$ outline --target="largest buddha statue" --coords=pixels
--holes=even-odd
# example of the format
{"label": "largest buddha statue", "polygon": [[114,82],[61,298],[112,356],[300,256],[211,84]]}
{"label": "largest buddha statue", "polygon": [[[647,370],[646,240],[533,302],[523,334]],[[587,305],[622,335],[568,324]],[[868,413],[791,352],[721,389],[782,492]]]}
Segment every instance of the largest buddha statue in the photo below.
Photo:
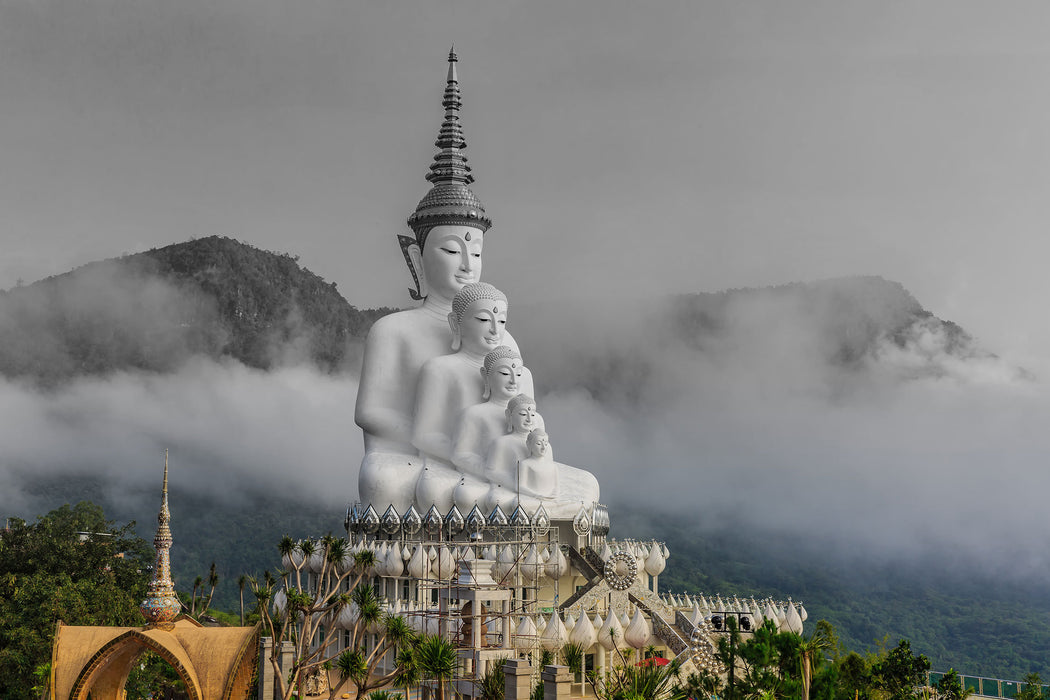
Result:
{"label": "largest buddha statue", "polygon": [[[463,151],[466,145],[458,115],[461,104],[455,53],[451,51],[443,102],[445,117],[435,145],[439,148],[426,179],[433,184],[407,221],[414,235],[397,237],[415,285],[409,292],[412,299],[423,302],[419,306],[385,316],[374,324],[366,341],[355,415],[356,424],[363,429],[365,454],[359,473],[360,500],[381,509],[393,504],[402,514],[413,501],[414,488],[424,463],[413,443],[416,386],[420,370],[429,359],[452,352],[453,337],[448,318],[456,293],[466,285],[480,280],[484,239],[492,222],[469,186],[474,180]],[[511,335],[506,333],[503,343],[518,349]]]}
{"label": "largest buddha statue", "polygon": [[[452,502],[452,492],[461,477],[451,460],[455,427],[465,407],[484,402],[482,360],[490,348],[485,345],[459,347],[464,310],[455,308],[453,302],[465,287],[479,291],[484,239],[492,222],[469,186],[474,180],[463,151],[466,145],[458,115],[461,104],[455,53],[451,51],[443,103],[446,114],[435,145],[439,148],[426,179],[433,185],[407,221],[414,235],[397,236],[415,285],[408,292],[421,305],[385,316],[374,324],[366,341],[354,421],[363,429],[365,453],[359,473],[359,499],[382,512],[391,504],[402,514],[413,504],[425,511],[433,503]],[[492,346],[505,345],[518,358],[519,348],[510,333],[501,330],[490,338],[478,338]],[[485,299],[486,307],[475,310],[506,319],[506,299]],[[435,396],[435,386],[467,387],[477,383],[477,397],[459,390],[455,396]],[[597,497],[597,483],[581,491],[578,502],[588,507]],[[450,371],[470,364],[462,380],[450,381]],[[458,357],[442,363],[429,362],[458,351]],[[421,382],[424,365],[430,368],[427,382]],[[427,503],[414,502],[425,494]],[[477,314],[472,310],[466,317],[472,320]],[[531,391],[531,380],[523,388]]]}

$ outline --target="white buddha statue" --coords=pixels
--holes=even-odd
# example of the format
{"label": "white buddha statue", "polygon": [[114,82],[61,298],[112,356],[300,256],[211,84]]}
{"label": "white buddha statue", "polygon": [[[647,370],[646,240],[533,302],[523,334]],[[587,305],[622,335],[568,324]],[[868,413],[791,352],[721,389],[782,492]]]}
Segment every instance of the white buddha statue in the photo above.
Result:
{"label": "white buddha statue", "polygon": [[452,492],[463,476],[452,464],[453,437],[464,410],[482,401],[484,394],[484,357],[503,342],[508,308],[505,295],[493,286],[485,283],[473,283],[465,286],[455,295],[448,319],[457,352],[428,360],[420,372],[416,395],[416,408],[414,418],[413,444],[426,459],[426,470],[415,488],[416,501],[422,508],[434,504],[442,508],[451,508]]}
{"label": "white buddha statue", "polygon": [[[494,441],[486,459],[486,475],[490,484],[500,484],[517,495],[513,504],[520,504],[530,514],[542,504],[550,517],[556,519],[572,519],[582,505],[589,506],[599,500],[599,486],[596,478],[590,472],[555,461],[552,447],[546,433],[539,424],[542,419],[536,410],[536,403],[530,396],[520,395],[510,401],[506,412],[509,432]],[[457,489],[457,504],[460,495]]]}
{"label": "white buddha statue", "polygon": [[552,498],[558,493],[559,479],[558,463],[554,462],[549,445],[549,438],[546,432],[541,428],[535,428],[528,435],[526,439],[526,446],[529,452],[529,457],[519,460],[517,474],[517,483],[519,494],[533,496],[539,499]]}
{"label": "white buddha statue", "polygon": [[[359,496],[362,502],[373,504],[381,513],[390,503],[403,513],[413,500],[413,489],[424,463],[412,443],[416,388],[419,372],[426,361],[451,351],[452,336],[447,319],[455,294],[465,285],[480,280],[484,234],[492,224],[479,200],[467,186],[474,181],[462,150],[466,146],[458,120],[459,91],[454,54],[450,54],[445,98],[446,116],[437,143],[439,149],[427,178],[434,185],[407,221],[415,236],[398,236],[402,251],[417,287],[409,292],[413,299],[422,300],[421,306],[387,315],[374,324],[366,341],[354,421],[363,429],[365,454],[359,473]],[[517,349],[514,339],[507,333],[501,343]]]}
{"label": "white buddha statue", "polygon": [[[455,295],[448,321],[452,332],[454,353],[433,358],[427,361],[421,370],[416,390],[416,403],[412,444],[424,455],[448,464],[452,463],[453,438],[463,410],[482,402],[485,396],[484,359],[491,351],[502,345],[507,321],[508,303],[503,293],[488,283],[479,282],[466,285]],[[527,387],[531,391],[531,379],[521,376]]]}
{"label": "white buddha statue", "polygon": [[538,414],[535,400],[528,394],[519,394],[510,400],[505,411],[506,423],[506,432],[491,443],[485,458],[485,479],[491,484],[504,484],[513,488],[517,480],[517,466],[519,461],[527,457],[529,453],[526,441],[529,434],[538,424]]}
{"label": "white buddha statue", "polygon": [[522,361],[518,353],[504,344],[485,355],[481,370],[484,385],[483,402],[467,407],[460,416],[453,439],[451,460],[460,472],[481,478],[485,476],[484,463],[486,454],[492,442],[506,432],[506,410],[509,400],[520,393],[533,394],[531,374]]}
{"label": "white buddha statue", "polygon": [[359,474],[359,498],[382,513],[391,504],[404,513],[413,502],[423,510],[435,505],[444,513],[454,501],[464,510],[478,503],[520,498],[543,504],[551,518],[573,518],[579,507],[598,500],[598,483],[590,473],[555,462],[549,443],[538,433],[528,442],[529,433],[544,424],[536,411],[531,375],[522,365],[517,345],[506,329],[507,299],[490,285],[479,284],[484,238],[492,223],[468,185],[474,181],[462,150],[466,147],[458,117],[460,103],[455,54],[450,52],[448,76],[443,102],[446,111],[428,179],[433,185],[407,222],[415,235],[398,237],[416,287],[409,294],[422,305],[391,314],[374,323],[367,339],[354,419],[364,432],[365,454]]}

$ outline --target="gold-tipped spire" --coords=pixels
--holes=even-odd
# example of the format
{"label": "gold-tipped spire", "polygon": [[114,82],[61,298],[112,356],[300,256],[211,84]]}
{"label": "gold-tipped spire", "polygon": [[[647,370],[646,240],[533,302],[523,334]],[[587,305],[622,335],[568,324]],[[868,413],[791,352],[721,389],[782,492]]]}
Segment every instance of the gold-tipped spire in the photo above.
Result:
{"label": "gold-tipped spire", "polygon": [[141,603],[140,610],[146,619],[147,626],[171,630],[175,619],[181,611],[181,604],[176,596],[170,570],[170,549],[173,541],[170,529],[170,514],[168,506],[168,453],[166,449],[163,477],[161,509],[158,514],[158,525],[154,541],[156,552],[156,561],[153,580],[149,585],[147,598]]}

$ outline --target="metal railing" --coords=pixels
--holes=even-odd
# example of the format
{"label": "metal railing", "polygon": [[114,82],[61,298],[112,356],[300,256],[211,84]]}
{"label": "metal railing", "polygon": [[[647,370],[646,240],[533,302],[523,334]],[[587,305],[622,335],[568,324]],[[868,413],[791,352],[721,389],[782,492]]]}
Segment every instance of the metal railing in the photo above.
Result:
{"label": "metal railing", "polygon": [[[1019,681],[970,676],[959,674],[964,689],[973,690],[973,697],[1010,698],[1016,698],[1019,690],[1023,689],[1026,683]],[[928,677],[928,685],[933,686],[944,676],[945,672],[929,672]],[[1042,689],[1044,694],[1050,693],[1050,686],[1043,684]]]}

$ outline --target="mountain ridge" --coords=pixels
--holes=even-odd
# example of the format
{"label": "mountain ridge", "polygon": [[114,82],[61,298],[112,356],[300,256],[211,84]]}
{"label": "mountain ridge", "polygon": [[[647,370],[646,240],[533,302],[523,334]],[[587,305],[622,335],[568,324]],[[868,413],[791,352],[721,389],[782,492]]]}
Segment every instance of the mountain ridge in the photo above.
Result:
{"label": "mountain ridge", "polygon": [[[739,414],[768,404],[768,385],[777,382],[836,401],[846,391],[864,391],[871,383],[961,376],[969,367],[996,361],[964,329],[927,311],[901,284],[876,277],[849,277],[757,289],[741,289],[603,304],[588,300],[512,306],[512,328],[537,378],[543,383],[552,429],[557,427],[554,396],[587,395],[591,406],[628,415],[627,428],[636,417],[653,420],[644,430],[693,410],[697,423],[707,421],[739,394],[742,375],[754,380],[759,401],[737,405]],[[194,358],[239,362],[262,371],[304,362],[320,369],[325,382],[336,374],[353,374],[369,324],[392,309],[356,309],[329,283],[300,266],[292,255],[263,251],[227,238],[209,237],[95,263],[0,295],[0,375],[57,389],[82,377],[100,378],[121,372],[175,374]],[[1050,647],[1045,595],[1012,593],[1001,603],[981,601],[977,590],[948,576],[930,581],[911,569],[843,562],[822,547],[799,548],[799,556],[777,556],[792,545],[790,533],[784,532],[773,547],[760,541],[772,528],[756,517],[769,507],[743,499],[751,527],[728,535],[724,526],[665,501],[661,519],[648,511],[612,501],[615,536],[666,538],[673,550],[663,584],[678,590],[803,597],[812,615],[832,619],[851,643],[869,645],[886,633],[914,638],[941,668],[951,665],[967,673],[1018,677],[1038,667],[1041,651]],[[223,579],[217,599],[233,610],[237,576],[274,567],[276,536],[339,533],[342,515],[321,499],[272,489],[272,482],[246,468],[237,479],[213,481],[209,472],[173,503],[177,576],[184,584],[217,559]],[[153,482],[142,476],[117,498],[105,477],[91,478],[90,461],[79,478],[50,469],[19,466],[30,504],[41,512],[86,495],[105,500],[110,518],[139,520],[141,535],[148,538],[155,505]],[[182,440],[208,465],[219,463],[210,448],[164,428],[152,440]],[[990,630],[980,626],[981,610],[1016,619]],[[1003,644],[1014,633],[1018,648],[982,660],[981,649]],[[332,492],[351,482],[356,464],[343,466],[339,483],[319,486]],[[572,436],[562,427],[558,454],[573,457]],[[697,406],[696,387],[717,396],[710,406]],[[0,464],[4,488],[11,486],[14,464]],[[770,410],[775,422],[796,404],[787,402]],[[992,581],[989,576],[956,572],[965,582]],[[352,412],[352,398],[333,410]],[[735,491],[753,492],[754,484],[743,483]],[[562,410],[577,410],[581,404],[568,402]],[[660,455],[672,463],[680,454]]]}
{"label": "mountain ridge", "polygon": [[[354,370],[362,341],[374,320],[396,309],[358,309],[342,296],[335,286],[305,268],[290,254],[265,251],[226,237],[210,236],[84,265],[65,273],[0,292],[0,374],[54,383],[81,375],[98,375],[118,370],[171,371],[192,356],[230,357],[256,369],[269,369],[280,363],[307,360],[326,371]],[[669,296],[658,314],[656,332],[673,336],[698,351],[713,346],[733,323],[733,312],[743,304],[768,303],[787,308],[804,318],[828,319],[819,331],[834,340],[830,359],[844,366],[855,365],[873,354],[883,338],[902,348],[912,341],[917,328],[931,327],[948,341],[943,351],[964,359],[996,357],[980,349],[972,337],[956,323],[939,319],[926,309],[900,284],[873,275]],[[599,313],[591,330],[611,321]],[[515,319],[515,325],[529,326],[528,319]],[[593,316],[594,303],[582,304]],[[554,377],[559,363],[551,363]]]}

